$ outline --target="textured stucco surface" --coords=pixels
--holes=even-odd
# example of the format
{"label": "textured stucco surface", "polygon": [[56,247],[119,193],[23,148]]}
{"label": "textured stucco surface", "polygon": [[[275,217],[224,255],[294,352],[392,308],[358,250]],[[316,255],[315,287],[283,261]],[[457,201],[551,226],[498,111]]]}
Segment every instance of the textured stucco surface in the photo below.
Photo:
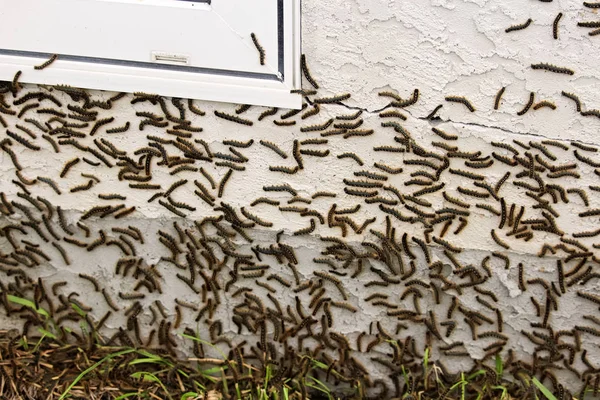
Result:
{"label": "textured stucco surface", "polygon": [[[571,100],[561,96],[561,91],[577,93],[585,110],[600,107],[600,85],[596,55],[599,42],[575,23],[599,18],[575,1],[443,1],[303,1],[303,47],[311,72],[321,86],[319,97],[349,92],[353,96],[342,104],[323,106],[318,115],[289,127],[276,126],[268,120],[250,127],[215,118],[214,109],[232,113],[237,105],[195,102],[207,116],[188,115],[193,125],[204,129],[193,137],[205,140],[214,152],[228,152],[223,140],[256,141],[249,149],[238,149],[249,159],[243,171],[233,171],[221,199],[236,209],[245,207],[274,226],[252,228],[253,247],[274,244],[277,231],[284,230],[281,240],[296,250],[300,280],[314,279],[313,271],[326,269],[312,262],[325,249],[320,237],[339,236],[341,229],[320,224],[311,235],[293,236],[293,232],[308,226],[308,218],[263,204],[249,208],[251,201],[265,195],[284,204],[292,197],[286,193],[265,193],[262,187],[289,182],[304,199],[321,190],[335,192],[338,197],[315,199],[309,207],[326,216],[333,202],[340,210],[361,204],[361,209],[350,217],[359,223],[374,216],[378,220],[368,228],[384,232],[386,215],[375,205],[344,193],[344,179],[357,179],[352,172],[372,169],[374,162],[405,168],[403,173],[390,176],[387,182],[406,194],[421,188],[405,185],[410,173],[422,168],[402,164],[416,155],[374,152],[373,145],[396,145],[393,128],[382,128],[378,112],[389,104],[390,98],[377,95],[381,91],[394,91],[407,99],[417,87],[421,93],[416,105],[400,110],[409,119],[401,124],[415,141],[431,151],[441,151],[429,144],[441,139],[432,132],[432,126],[460,138],[447,144],[460,146],[460,151],[512,155],[489,143],[552,139],[596,145],[600,118],[580,116]],[[190,182],[174,191],[173,199],[196,207],[180,220],[155,201],[148,203],[151,191],[129,189],[129,180],[118,181],[116,169],[79,163],[65,179],[58,179],[65,162],[82,155],[72,147],[62,146],[60,154],[38,137],[41,150],[36,152],[14,145],[25,178],[50,177],[60,185],[60,196],[47,185],[36,183],[34,193],[63,208],[72,229],[85,211],[99,204],[98,193],[118,193],[127,197],[127,207],[136,206],[135,212],[122,221],[93,218],[84,222],[96,236],[99,230],[109,233],[112,227],[134,225],[144,233],[145,244],[136,244],[137,254],[148,265],[156,265],[163,275],[162,294],[148,294],[142,302],[145,308],[158,298],[168,308],[169,318],[174,318],[175,298],[197,304],[198,296],[176,277],[172,267],[160,259],[169,253],[155,235],[159,229],[173,233],[173,222],[194,230],[194,221],[218,213],[194,194],[193,179],[203,179],[197,171],[172,174],[166,167],[153,167],[152,183],[160,184],[163,191],[180,178]],[[510,258],[510,268],[499,258],[491,256],[489,263],[493,275],[481,286],[497,295],[508,347],[526,361],[536,346],[521,335],[521,330],[532,331],[531,323],[541,321],[528,297],[537,298],[543,308],[546,291],[539,285],[529,285],[525,294],[519,289],[517,264],[524,264],[526,277],[557,282],[557,259],[566,257],[566,252],[537,257],[544,244],[554,246],[562,243],[558,236],[538,230],[529,242],[498,234],[511,248],[506,250],[492,240],[489,230],[498,228],[499,217],[474,205],[481,202],[500,210],[495,199],[480,200],[457,195],[456,187],[471,185],[470,179],[444,172],[445,191],[471,203],[468,226],[457,236],[453,224],[445,239],[463,250],[457,257],[462,265],[480,267],[484,258],[498,251]],[[95,276],[118,300],[117,292],[131,292],[134,281],[114,277],[115,262],[123,255],[114,247],[92,251],[68,246],[71,265],[65,265],[54,250],[51,262],[43,262],[34,272],[48,282],[69,281],[65,294],[77,289],[80,301],[92,307],[97,320],[108,309],[101,294],[91,290],[91,284],[76,277],[82,272]],[[365,287],[365,282],[378,278],[369,268],[382,268],[379,262],[368,260],[359,278],[343,278],[349,302],[359,308],[358,314],[336,309],[334,328],[354,343],[361,332],[366,332],[362,348],[376,337],[373,322],[380,321],[387,331],[395,332],[397,320],[387,317],[385,309],[365,300],[371,293],[382,292],[397,302],[406,287]],[[259,139],[273,142],[290,155],[295,139],[319,138],[318,133],[300,133],[299,126],[322,123],[337,115],[347,114],[364,109],[362,129],[375,129],[374,135],[347,139],[337,136],[329,137],[326,147],[332,154],[326,158],[305,157],[304,169],[293,176],[269,171],[269,165],[294,165],[293,158],[283,159],[258,143]],[[583,188],[588,192],[589,208],[574,194],[569,194],[569,202],[553,202],[557,223],[568,239],[578,232],[598,230],[600,217],[580,218],[577,214],[600,206],[600,193],[587,189],[600,181],[592,166],[578,162],[579,177],[547,181],[569,188]],[[470,328],[460,317],[453,335],[436,342],[432,354],[453,371],[471,368],[475,359],[482,359],[494,337],[472,341]],[[158,112],[150,103],[131,104],[129,95],[99,115],[114,117],[113,128],[130,120],[133,129],[123,134],[99,135],[130,155],[147,144],[146,135],[161,135],[165,129],[148,126],[140,133],[136,111]],[[560,297],[557,311],[552,311],[550,321],[555,330],[571,330],[577,325],[593,325],[581,317],[598,314],[598,305],[578,299],[576,290],[598,293],[598,279],[592,279],[584,287],[577,284]],[[525,189],[506,183],[501,196],[510,204],[527,207],[525,218],[541,218]],[[7,152],[0,152],[1,190],[12,200],[18,200],[15,169]],[[230,311],[244,299],[225,296],[215,319],[222,318],[224,335],[237,343],[240,339]],[[438,306],[430,289],[419,302],[425,318],[428,310],[436,311],[438,323],[444,320],[453,294],[444,293]],[[492,186],[509,170],[512,182],[519,170],[497,161],[490,167],[479,171]],[[543,108],[516,116],[533,91],[537,102],[545,99],[556,104],[557,110]],[[424,347],[426,326],[405,321],[408,326],[399,337],[414,336],[421,352]],[[531,70],[530,64],[545,62],[574,69],[574,76]],[[467,289],[459,301],[468,308],[495,316],[474,298],[482,294]],[[469,357],[445,357],[438,347],[462,340]],[[581,335],[588,359],[595,365],[600,359],[594,335]],[[439,244],[431,243],[432,262],[442,261],[446,276],[452,276],[452,266]],[[425,239],[422,227],[393,219],[398,232]],[[350,229],[345,241],[358,250],[364,240],[377,241],[368,230],[358,235]],[[294,292],[279,286],[275,295],[283,307],[295,307]],[[555,165],[576,162],[573,151],[547,146],[558,158]],[[68,190],[89,180],[80,173],[92,173],[101,180],[88,191],[72,193]],[[470,114],[463,105],[444,101],[449,95],[466,96],[478,110]],[[269,258],[270,271],[292,280],[291,270]],[[419,252],[415,278],[428,280],[429,268]],[[425,197],[436,210],[451,206],[439,193]],[[508,34],[503,29],[522,21],[533,18],[530,28]],[[362,168],[351,159],[337,159],[336,155],[355,151],[366,163]],[[196,327],[195,312],[183,308],[183,326]],[[203,165],[218,183],[228,168]],[[552,20],[562,11],[559,40],[552,39]],[[366,363],[373,355],[390,352],[382,348],[369,353],[354,352],[353,356]],[[116,313],[105,325],[114,329],[125,325],[125,317]],[[494,110],[494,96],[501,87],[507,87],[499,110]],[[241,116],[254,120],[265,110],[255,106]],[[251,254],[250,245],[238,236],[239,253]],[[437,121],[424,118],[439,104],[443,104]],[[595,254],[594,237],[577,239]],[[105,101],[115,93],[93,92],[94,97]],[[147,308],[140,316],[142,326],[152,320]],[[327,294],[335,300],[343,300],[333,285]],[[555,374],[577,383],[569,372],[558,370]],[[465,169],[462,159],[452,159],[452,168]],[[3,224],[19,222],[16,216],[3,217]],[[254,286],[254,293],[266,298],[267,290]],[[586,368],[578,357],[572,365],[581,371]],[[11,127],[20,122],[14,117],[4,117]],[[3,239],[0,248],[9,253],[11,245]],[[303,303],[311,302],[307,291],[299,295]],[[67,104],[69,97],[55,91],[54,95]],[[376,366],[374,376],[386,374],[384,367]],[[480,331],[495,331],[495,324],[486,324]],[[589,256],[589,264],[595,272],[599,264]],[[233,284],[233,291],[245,285],[241,281]],[[406,300],[402,307],[410,308],[413,301]],[[413,241],[411,247],[415,253],[420,249]],[[81,140],[91,146],[93,137]],[[132,303],[122,301],[122,310]],[[229,278],[224,272],[221,285]]]}

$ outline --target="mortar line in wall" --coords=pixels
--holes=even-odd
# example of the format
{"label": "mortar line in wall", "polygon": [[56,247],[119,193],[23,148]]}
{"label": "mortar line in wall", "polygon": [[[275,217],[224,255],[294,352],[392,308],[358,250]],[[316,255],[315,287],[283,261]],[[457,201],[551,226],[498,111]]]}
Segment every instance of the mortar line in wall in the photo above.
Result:
{"label": "mortar line in wall", "polygon": [[[493,125],[489,125],[473,122],[466,122],[456,121],[449,119],[445,119],[438,118],[434,120],[443,123],[448,123],[460,124],[468,126],[474,126],[484,128],[494,129],[514,135],[531,136],[545,139],[579,143],[585,145],[596,146],[596,143],[588,142],[583,140],[571,138],[569,139],[547,136],[537,133],[532,133],[518,132],[505,128]],[[373,110],[369,110],[366,108],[355,106],[351,106],[341,102],[336,104],[338,104],[350,110],[361,110],[366,113],[373,114],[377,114],[387,109],[393,107],[389,104],[381,108]],[[403,108],[402,111],[417,119],[429,122],[430,125],[433,125],[431,120],[424,117],[416,117],[409,111]],[[306,98],[307,102],[312,105],[314,104],[310,99]]]}

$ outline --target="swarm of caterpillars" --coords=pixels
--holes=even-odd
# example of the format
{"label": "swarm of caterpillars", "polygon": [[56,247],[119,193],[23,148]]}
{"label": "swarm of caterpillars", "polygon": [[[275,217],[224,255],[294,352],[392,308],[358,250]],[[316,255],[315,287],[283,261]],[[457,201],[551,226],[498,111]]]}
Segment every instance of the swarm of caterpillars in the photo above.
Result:
{"label": "swarm of caterpillars", "polygon": [[[425,350],[448,382],[454,379],[449,365],[460,359],[470,361],[473,371],[486,370],[491,380],[498,356],[507,372],[534,374],[556,393],[564,393],[561,379],[597,384],[600,366],[590,361],[600,329],[595,307],[600,307],[600,296],[594,288],[598,279],[598,227],[587,229],[600,215],[600,185],[582,184],[583,177],[600,177],[600,157],[597,147],[574,141],[505,139],[476,150],[466,147],[457,133],[439,125],[419,136],[412,134],[410,108],[419,101],[419,90],[379,93],[391,102],[377,116],[344,107],[351,94],[321,95],[303,56],[302,69],[310,88],[297,91],[303,100],[302,110],[267,109],[242,105],[206,113],[191,101],[145,93],[96,95],[69,86],[24,86],[16,79],[1,84],[0,120],[3,179],[0,196],[1,227],[0,282],[2,308],[7,315],[23,317],[23,334],[37,335],[36,326],[45,326],[44,316],[10,301],[9,295],[32,300],[55,320],[59,340],[85,340],[87,334],[97,334],[103,343],[156,348],[177,355],[183,345],[179,333],[201,338],[190,349],[199,359],[213,354],[203,340],[221,348],[229,359],[234,380],[242,376],[245,362],[254,365],[259,373],[270,366],[274,385],[295,371],[307,368],[307,355],[328,365],[327,371],[314,371],[315,376],[334,386],[360,380],[382,397],[400,397],[412,391],[402,372],[420,373]],[[298,183],[310,171],[331,160],[342,166],[336,184],[307,193]],[[479,232],[482,219],[492,226],[482,239],[487,247],[477,264],[464,246],[468,232]],[[206,134],[201,123],[210,118],[252,134],[252,139],[225,138],[220,134]],[[152,232],[139,214],[139,198],[153,206],[169,222]],[[246,180],[249,168],[266,176],[264,185],[245,189],[243,205],[228,186]],[[508,302],[527,312],[527,326],[516,333],[505,310]],[[78,277],[73,281],[40,273],[48,267],[66,268]],[[48,170],[33,169],[40,154],[51,155],[61,163]],[[317,243],[314,254],[308,257],[293,246],[300,238]],[[263,126],[293,134],[277,139],[261,137]],[[464,104],[465,112],[477,112],[468,99],[448,93],[447,101]],[[516,294],[499,291],[499,275],[510,281]],[[118,102],[130,103],[131,115],[112,113]],[[574,303],[580,304],[580,313],[554,321]],[[102,271],[84,267],[89,255],[103,265]],[[574,93],[564,93],[565,101],[581,102]],[[86,205],[79,213],[67,208],[73,203]],[[365,321],[347,333],[349,321]],[[148,257],[150,247],[161,253],[159,258]],[[78,329],[82,316],[84,310],[86,330]],[[476,358],[472,351],[474,345],[482,351]]]}

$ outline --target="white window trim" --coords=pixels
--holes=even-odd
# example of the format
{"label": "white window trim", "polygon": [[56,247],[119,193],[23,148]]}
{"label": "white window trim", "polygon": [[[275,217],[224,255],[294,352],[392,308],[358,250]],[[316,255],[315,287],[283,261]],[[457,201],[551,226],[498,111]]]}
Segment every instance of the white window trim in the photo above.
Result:
{"label": "white window trim", "polygon": [[[165,6],[164,0],[18,0],[0,0],[0,8],[5,15],[2,20],[12,22],[0,24],[0,37],[6,38],[0,44],[0,80],[11,80],[17,70],[23,70],[21,82],[55,85],[62,84],[84,88],[116,91],[157,93],[166,96],[289,108],[301,108],[301,96],[289,92],[301,87],[300,56],[300,0],[212,0],[211,4],[170,1]],[[101,16],[91,22],[83,22],[70,16],[63,23],[60,6],[70,4],[81,7],[83,3],[94,6],[97,14],[106,7],[114,13],[115,7],[154,7],[145,17],[160,9],[165,14],[186,18],[199,14],[221,33],[220,38],[211,38],[209,28],[193,28],[201,33],[188,43],[201,53],[202,57],[195,56],[193,65],[171,65],[153,62],[150,50],[136,53],[137,60],[121,60],[99,57],[80,56],[76,54],[77,40],[62,40],[58,42],[72,54],[51,52],[51,36],[71,37],[86,31],[101,32],[103,37],[112,35],[95,21],[102,20]],[[157,29],[161,30],[161,41],[168,32],[174,32],[175,36],[185,34],[174,24],[152,20],[147,28],[150,35]],[[249,32],[255,32],[267,52],[267,63],[262,67],[258,61],[258,53],[249,36]],[[277,8],[277,21],[266,21],[270,26],[265,27],[265,17],[260,18],[260,3]],[[42,63],[55,53],[60,57],[48,68],[35,71],[33,67]],[[139,25],[132,21],[126,29],[138,31]],[[110,55],[111,48],[92,48]],[[203,7],[211,11],[198,14],[197,10]],[[80,43],[99,38],[85,37]],[[248,3],[254,3],[254,9],[248,9]],[[118,51],[125,52],[120,46],[114,46]],[[268,35],[276,30],[278,35]],[[252,12],[258,15],[247,15]]]}

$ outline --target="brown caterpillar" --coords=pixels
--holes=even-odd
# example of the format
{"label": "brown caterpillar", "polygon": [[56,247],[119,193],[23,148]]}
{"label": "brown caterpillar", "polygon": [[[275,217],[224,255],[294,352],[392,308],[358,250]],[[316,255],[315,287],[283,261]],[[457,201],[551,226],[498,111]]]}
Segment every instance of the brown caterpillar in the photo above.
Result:
{"label": "brown caterpillar", "polygon": [[551,109],[554,110],[556,109],[556,105],[548,101],[544,100],[539,102],[533,106],[533,110],[537,110],[543,107],[546,107]]}
{"label": "brown caterpillar", "polygon": [[[562,13],[559,13],[556,17],[553,22],[553,37],[556,41],[558,38],[558,32],[559,22],[563,15]],[[584,5],[586,4],[584,1]]]}
{"label": "brown caterpillar", "polygon": [[107,118],[101,119],[97,121],[96,122],[92,128],[89,135],[92,136],[96,135],[95,134],[101,126],[111,123],[114,121],[114,117],[111,117]]}
{"label": "brown caterpillar", "polygon": [[554,65],[546,63],[540,63],[536,64],[531,64],[531,68],[535,70],[545,70],[551,72],[570,75],[574,75],[574,71],[570,69],[562,67],[558,67]]}
{"label": "brown caterpillar", "polygon": [[301,115],[301,119],[305,119],[315,115],[319,113],[320,112],[320,108],[319,104],[314,104],[313,108]]}
{"label": "brown caterpillar", "polygon": [[318,84],[313,78],[311,75],[307,65],[306,59],[306,55],[302,53],[301,58],[301,68],[304,75],[307,80],[315,89],[319,89],[319,85]]}
{"label": "brown caterpillar", "polygon": [[350,93],[347,93],[343,94],[329,97],[317,98],[313,100],[315,104],[328,104],[339,103],[342,101],[349,99],[352,95]]}
{"label": "brown caterpillar", "polygon": [[574,101],[576,105],[576,108],[577,112],[581,112],[581,102],[579,98],[574,94],[563,91],[561,92],[562,96],[566,97]]}
{"label": "brown caterpillar", "polygon": [[260,65],[265,65],[265,51],[258,41],[255,34],[251,32],[251,38],[255,46],[259,53],[259,57]]}
{"label": "brown caterpillar", "polygon": [[469,100],[464,97],[460,96],[447,96],[446,95],[445,100],[449,102],[455,102],[463,104],[464,106],[468,108],[470,112],[474,112],[476,110],[473,106]]}
{"label": "brown caterpillar", "polygon": [[531,92],[529,98],[529,100],[522,110],[521,109],[518,113],[517,111],[517,115],[521,116],[525,114],[530,108],[533,104],[535,97],[535,96],[534,92]]}
{"label": "brown caterpillar", "polygon": [[261,121],[265,118],[269,116],[275,115],[278,111],[278,109],[277,107],[273,107],[264,111],[259,115],[258,120]]}
{"label": "brown caterpillar", "polygon": [[253,125],[253,121],[249,120],[229,114],[216,110],[214,110],[214,115],[215,115],[220,118],[233,122],[244,125],[251,126]]}
{"label": "brown caterpillar", "polygon": [[577,26],[581,27],[590,28],[600,28],[600,21],[592,21],[590,22],[578,22]]}
{"label": "brown caterpillar", "polygon": [[108,134],[124,133],[125,132],[129,130],[130,126],[130,122],[128,120],[123,126],[109,129],[105,132]]}
{"label": "brown caterpillar", "polygon": [[326,129],[334,122],[334,118],[332,118],[328,120],[321,124],[317,124],[301,127],[300,130],[302,132],[308,132],[321,131]]}
{"label": "brown caterpillar", "polygon": [[501,99],[505,91],[506,87],[502,87],[497,93],[495,97],[494,108],[494,110],[498,110],[500,105]]}
{"label": "brown caterpillar", "polygon": [[522,30],[528,27],[533,21],[530,17],[525,23],[517,25],[513,25],[508,28],[505,29],[506,34],[507,33],[515,31]]}
{"label": "brown caterpillar", "polygon": [[47,184],[59,195],[61,194],[61,192],[57,185],[52,179],[44,177],[39,177],[38,175],[37,179],[38,181],[43,182]]}

